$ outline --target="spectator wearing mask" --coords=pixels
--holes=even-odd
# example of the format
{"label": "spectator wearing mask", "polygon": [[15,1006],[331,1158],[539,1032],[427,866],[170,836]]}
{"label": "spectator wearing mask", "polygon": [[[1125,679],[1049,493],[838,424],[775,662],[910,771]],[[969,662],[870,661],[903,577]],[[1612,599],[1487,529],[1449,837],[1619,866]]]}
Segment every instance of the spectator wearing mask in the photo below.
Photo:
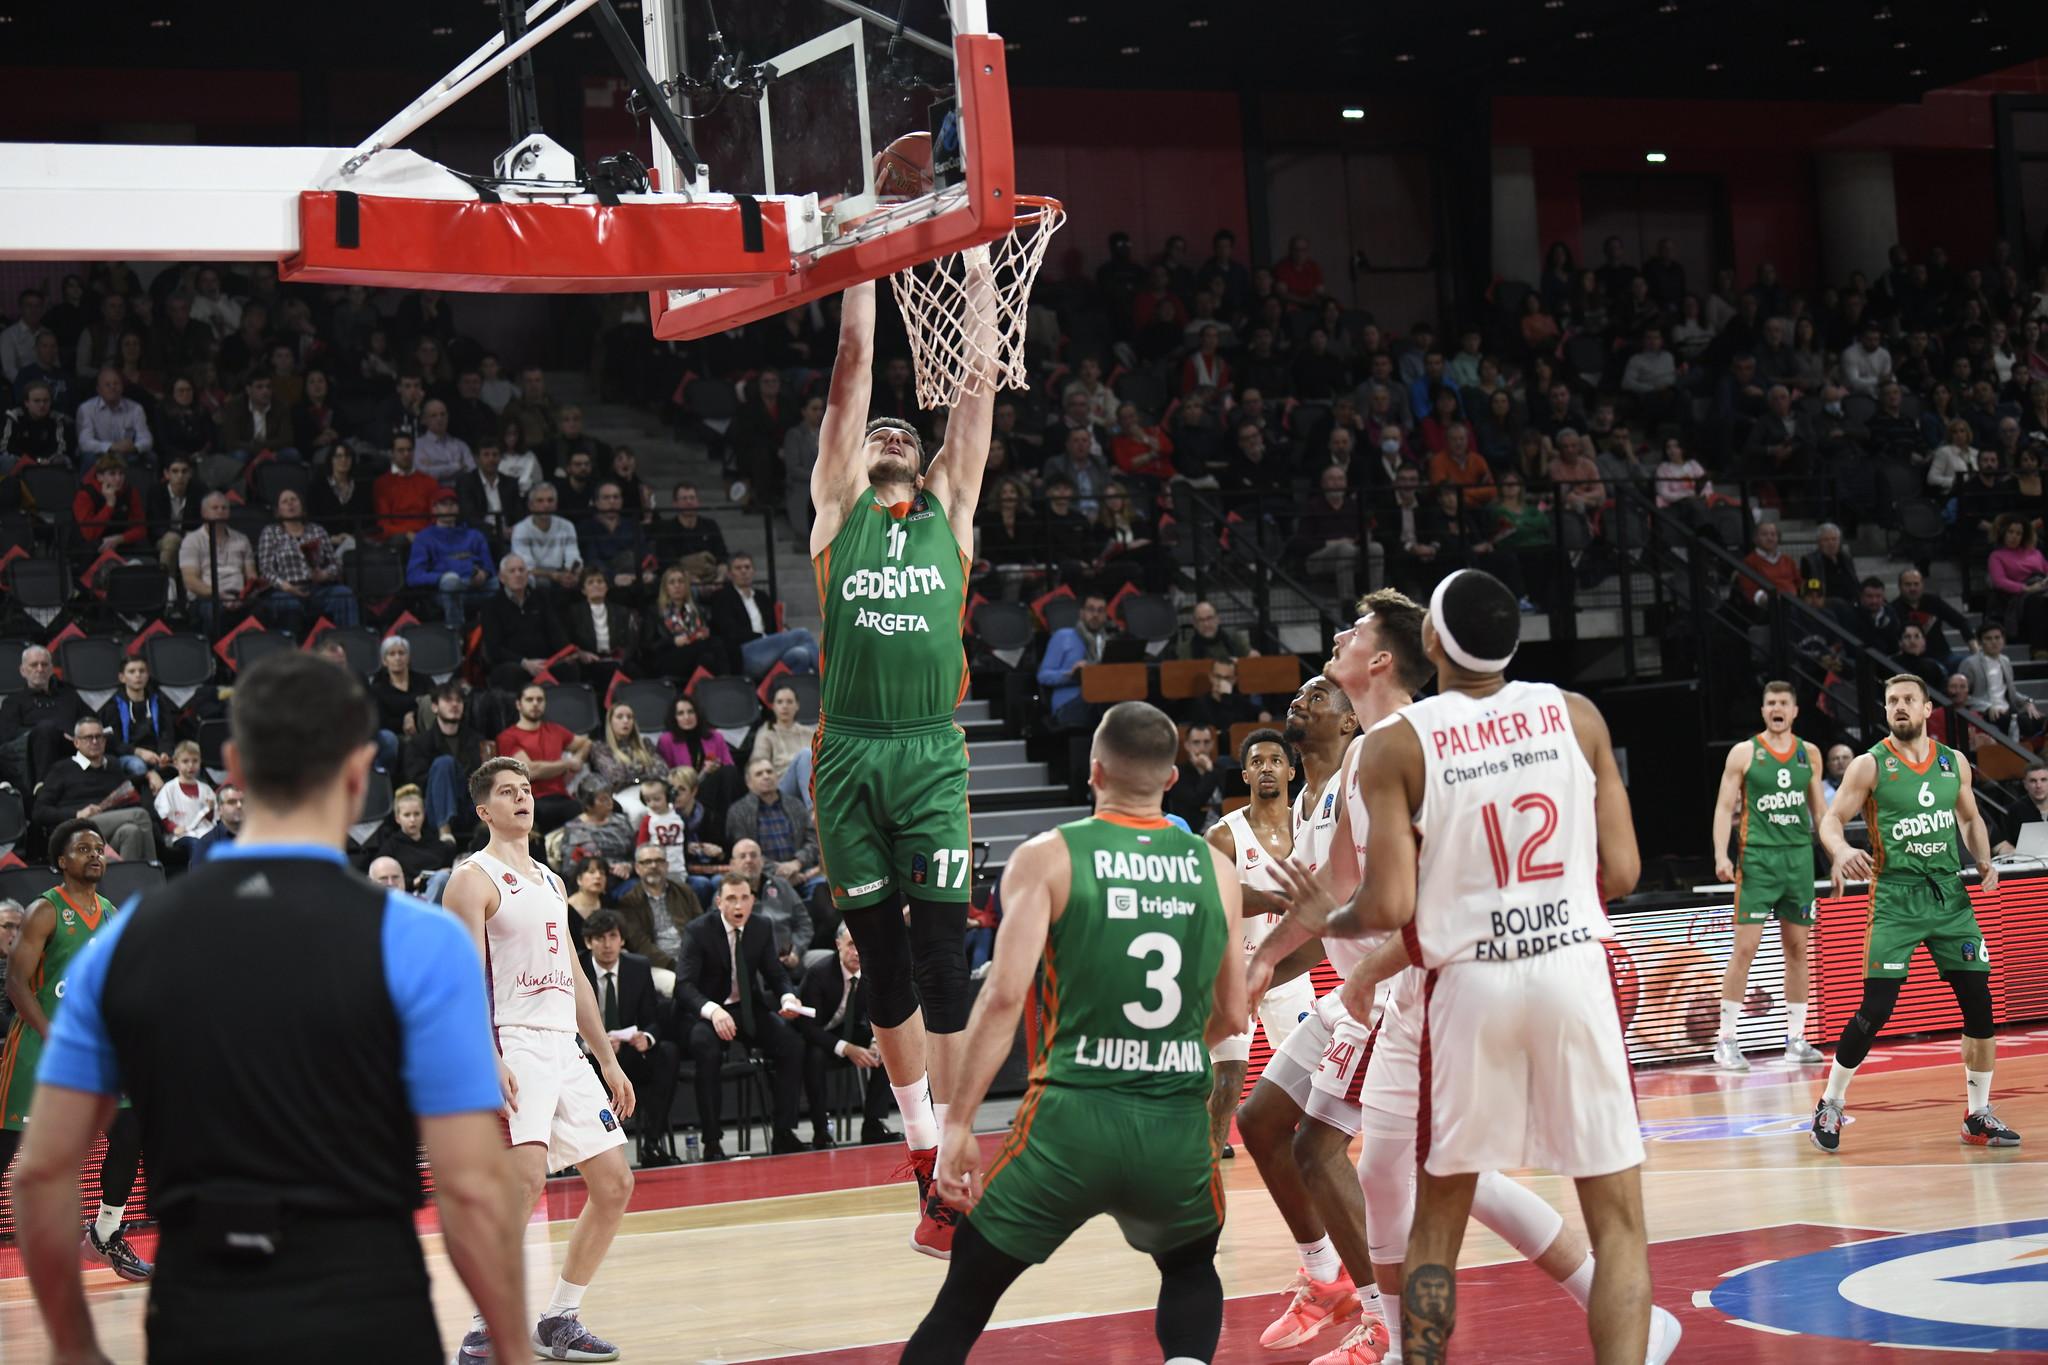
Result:
{"label": "spectator wearing mask", "polygon": [[848,927],[842,923],[836,932],[833,955],[806,968],[796,994],[812,1013],[795,1017],[791,1023],[804,1041],[803,1070],[815,1151],[833,1147],[827,1091],[827,1075],[840,1063],[850,1066],[861,1079],[863,1097],[861,1145],[891,1142],[900,1136],[886,1126],[892,1093],[875,1042],[858,952]]}
{"label": "spectator wearing mask", "polygon": [[478,530],[459,524],[459,503],[453,491],[437,489],[432,501],[433,524],[417,531],[411,543],[406,582],[411,588],[437,591],[445,622],[458,632],[463,631],[468,610],[486,605],[498,588],[490,547]]}
{"label": "spectator wearing mask", "polygon": [[730,557],[728,581],[710,595],[706,608],[714,634],[738,646],[742,669],[750,680],[760,680],[780,663],[791,673],[809,674],[817,672],[818,646],[810,631],[803,629],[780,629],[776,601],[766,589],[755,585],[755,564],[751,555],[741,550]]}

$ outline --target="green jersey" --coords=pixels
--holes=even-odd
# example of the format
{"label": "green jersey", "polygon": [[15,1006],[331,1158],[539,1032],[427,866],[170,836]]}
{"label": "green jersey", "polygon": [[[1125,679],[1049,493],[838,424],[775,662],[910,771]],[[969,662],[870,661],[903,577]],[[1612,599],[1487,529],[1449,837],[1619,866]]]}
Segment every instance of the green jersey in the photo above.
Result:
{"label": "green jersey", "polygon": [[1954,879],[1960,875],[1956,805],[1961,786],[1961,760],[1953,749],[1930,739],[1926,763],[1917,767],[1889,736],[1867,750],[1877,764],[1875,783],[1863,807],[1871,852],[1880,883],[1901,878]]}
{"label": "green jersey", "polygon": [[823,728],[843,721],[858,726],[914,725],[950,719],[965,694],[968,678],[963,638],[969,564],[936,497],[920,491],[911,503],[886,506],[871,489],[858,501],[831,542],[814,560],[823,618],[820,717]]}
{"label": "green jersey", "polygon": [[1746,854],[1751,848],[1810,848],[1814,836],[1807,791],[1817,776],[1809,762],[1805,744],[1794,736],[1790,751],[1782,754],[1771,748],[1769,737],[1760,734],[1751,741],[1752,756],[1745,773],[1741,846]]}
{"label": "green jersey", "polygon": [[1071,884],[1064,907],[1049,929],[1038,990],[1042,1031],[1033,1069],[1033,1082],[1079,1088],[1111,1088],[1121,1097],[1201,1099],[1210,1089],[1210,1062],[1203,1035],[1213,1004],[1213,984],[1230,939],[1208,844],[1170,824],[1094,817],[1058,827],[1070,859]]}
{"label": "green jersey", "polygon": [[[60,887],[53,887],[37,899],[51,903],[57,920],[29,984],[47,1018],[54,1020],[63,1000],[68,973],[73,962],[117,910],[113,903],[95,894],[90,903],[71,901]],[[15,1017],[0,1048],[0,1126],[17,1131],[24,1126],[34,1093],[35,1077],[44,1040],[21,1017]]]}

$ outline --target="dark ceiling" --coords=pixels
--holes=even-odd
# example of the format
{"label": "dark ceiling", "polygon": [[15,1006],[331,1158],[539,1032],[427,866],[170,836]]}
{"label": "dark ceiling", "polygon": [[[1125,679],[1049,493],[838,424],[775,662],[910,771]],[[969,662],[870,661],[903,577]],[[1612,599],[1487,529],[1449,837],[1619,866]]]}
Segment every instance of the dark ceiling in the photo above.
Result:
{"label": "dark ceiling", "polygon": [[[1898,101],[2048,54],[2048,3],[2039,0],[1339,0],[990,0],[993,27],[1011,41],[1011,78],[1016,84],[1316,91],[1335,94],[1539,93]],[[281,0],[120,0],[109,6],[30,0],[0,0],[0,64],[301,70],[318,65],[440,74],[490,30],[497,0],[352,0],[347,4]],[[577,32],[542,45],[539,63],[547,72],[610,72],[603,44]],[[940,0],[899,0],[911,25],[935,32]],[[719,0],[720,10],[744,22],[778,0]],[[616,0],[629,29],[638,27],[637,0]],[[876,9],[895,13],[893,0],[869,0]]]}

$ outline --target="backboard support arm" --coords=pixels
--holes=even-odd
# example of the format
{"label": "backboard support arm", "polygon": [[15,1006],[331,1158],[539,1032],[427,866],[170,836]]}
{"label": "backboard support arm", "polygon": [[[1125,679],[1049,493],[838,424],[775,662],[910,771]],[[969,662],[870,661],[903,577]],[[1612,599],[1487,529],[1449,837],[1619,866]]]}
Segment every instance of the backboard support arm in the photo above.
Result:
{"label": "backboard support arm", "polygon": [[[697,156],[690,138],[662,89],[662,82],[652,74],[642,56],[638,45],[616,14],[610,0],[596,0],[591,12],[598,32],[621,69],[628,77],[632,91],[647,110],[656,132],[675,160],[676,172],[683,184],[695,185],[697,175]],[[665,184],[664,189],[676,188]]]}
{"label": "backboard support arm", "polygon": [[[530,51],[515,60],[507,70],[509,139],[515,143],[530,135],[543,132],[531,55]],[[523,36],[526,28],[525,13],[520,0],[499,0],[503,40],[509,46]]]}

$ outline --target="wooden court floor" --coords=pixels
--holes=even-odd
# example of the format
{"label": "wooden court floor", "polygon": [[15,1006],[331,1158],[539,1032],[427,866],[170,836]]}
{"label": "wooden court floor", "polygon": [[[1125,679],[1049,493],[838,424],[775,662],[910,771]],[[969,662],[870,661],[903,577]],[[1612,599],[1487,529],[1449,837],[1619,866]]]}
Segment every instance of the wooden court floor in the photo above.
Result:
{"label": "wooden court floor", "polygon": [[[1684,1362],[1897,1362],[1953,1360],[1957,1352],[2048,1361],[2048,1029],[2004,1035],[1995,1089],[2000,1112],[2028,1141],[2021,1149],[1993,1152],[1961,1145],[1962,1079],[1954,1039],[1879,1049],[1858,1075],[1840,1156],[1817,1154],[1804,1135],[1822,1071],[1763,1062],[1743,1078],[1696,1068],[1641,1073],[1641,1106],[1650,1155],[1644,1179],[1657,1302],[1678,1315],[1686,1333],[1675,1359]],[[930,1302],[945,1268],[909,1250],[913,1189],[894,1175],[901,1148],[872,1148],[648,1172],[584,1312],[592,1327],[647,1365],[796,1360],[851,1365],[892,1360]],[[979,1362],[1157,1362],[1149,1311],[1157,1286],[1150,1266],[1099,1219],[1013,1288],[974,1358]],[[1544,1362],[1588,1360],[1580,1313],[1564,1295],[1476,1225],[1465,1244],[1457,1357],[1470,1362]],[[1231,1212],[1218,1263],[1229,1299],[1218,1362],[1306,1362],[1335,1339],[1286,1352],[1262,1352],[1256,1335],[1279,1309],[1296,1254],[1249,1161],[1225,1165]],[[117,1362],[141,1362],[143,1293],[99,1270],[87,1276],[104,1346]],[[0,1362],[39,1365],[49,1356],[17,1261],[8,1256],[0,1277]],[[529,1299],[538,1306],[554,1277],[577,1191],[563,1181],[528,1228]],[[432,1232],[426,1237],[443,1332],[451,1353],[468,1321],[468,1304]],[[1548,1174],[1519,1176],[1578,1223],[1568,1188]]]}

